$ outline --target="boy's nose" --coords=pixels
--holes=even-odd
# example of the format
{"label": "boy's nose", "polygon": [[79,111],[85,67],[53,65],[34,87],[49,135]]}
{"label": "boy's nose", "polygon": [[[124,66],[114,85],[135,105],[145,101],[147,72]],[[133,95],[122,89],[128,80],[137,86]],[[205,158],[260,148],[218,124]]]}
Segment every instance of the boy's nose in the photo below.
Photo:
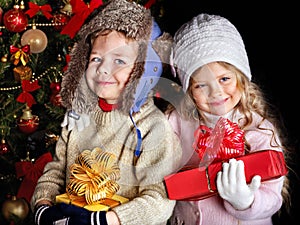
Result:
{"label": "boy's nose", "polygon": [[104,62],[101,62],[97,68],[97,74],[102,75],[108,75],[109,73],[109,69],[108,65]]}

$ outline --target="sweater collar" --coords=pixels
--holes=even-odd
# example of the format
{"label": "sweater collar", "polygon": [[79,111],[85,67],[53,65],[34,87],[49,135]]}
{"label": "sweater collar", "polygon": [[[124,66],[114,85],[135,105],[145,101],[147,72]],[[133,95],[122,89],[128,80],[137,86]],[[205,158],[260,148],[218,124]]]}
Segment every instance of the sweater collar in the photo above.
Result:
{"label": "sweater collar", "polygon": [[106,102],[103,98],[99,98],[98,100],[98,104],[101,109],[105,112],[109,112],[112,111],[112,110],[117,108],[117,104],[110,104]]}

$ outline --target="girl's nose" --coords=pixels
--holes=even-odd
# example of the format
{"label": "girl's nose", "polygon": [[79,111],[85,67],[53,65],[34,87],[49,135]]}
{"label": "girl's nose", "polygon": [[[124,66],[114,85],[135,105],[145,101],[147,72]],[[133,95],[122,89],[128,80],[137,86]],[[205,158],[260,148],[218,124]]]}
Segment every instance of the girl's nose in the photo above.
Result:
{"label": "girl's nose", "polygon": [[221,86],[217,83],[215,83],[211,85],[210,92],[210,96],[213,97],[217,97],[222,95],[222,90]]}

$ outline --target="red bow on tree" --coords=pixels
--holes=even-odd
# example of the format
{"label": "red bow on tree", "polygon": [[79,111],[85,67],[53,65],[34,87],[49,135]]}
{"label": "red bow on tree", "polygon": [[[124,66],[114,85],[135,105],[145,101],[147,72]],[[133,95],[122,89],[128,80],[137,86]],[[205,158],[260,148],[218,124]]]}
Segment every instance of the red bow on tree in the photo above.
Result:
{"label": "red bow on tree", "polygon": [[147,9],[149,9],[154,3],[155,5],[156,0],[150,0],[143,6]]}
{"label": "red bow on tree", "polygon": [[71,0],[70,3],[72,7],[72,13],[74,14],[70,20],[65,26],[61,32],[61,34],[66,34],[70,36],[70,38],[73,38],[79,30],[87,17],[98,7],[103,4],[101,0],[91,0],[89,4],[85,4],[83,0]]}
{"label": "red bow on tree", "polygon": [[[204,156],[208,157],[211,162],[221,161],[227,159],[239,156],[244,154],[244,131],[241,130],[236,123],[234,123],[229,120],[224,118],[220,118],[216,125],[214,129],[208,127],[201,124],[194,134],[195,140],[193,146],[198,155],[201,160]],[[218,130],[222,130],[222,132],[218,132]],[[217,142],[217,146],[213,145]]]}
{"label": "red bow on tree", "polygon": [[27,103],[28,107],[30,107],[34,104],[36,103],[33,97],[29,92],[32,92],[42,87],[38,85],[38,81],[37,80],[31,83],[29,80],[22,80],[22,86],[23,92],[17,97],[17,101],[23,103]]}
{"label": "red bow on tree", "polygon": [[28,2],[29,6],[29,9],[24,13],[30,16],[30,18],[31,18],[37,14],[39,12],[40,12],[48,19],[52,18],[53,17],[50,12],[52,11],[51,5],[47,4],[40,6],[32,2]]}
{"label": "red bow on tree", "polygon": [[29,162],[31,161],[26,161],[16,162],[15,166],[17,178],[19,178],[23,177],[23,180],[19,188],[17,195],[18,198],[24,197],[29,203],[37,183],[37,181],[42,174],[43,172],[44,167],[48,162],[52,161],[52,156],[50,152],[47,152],[42,155],[37,159],[35,163]]}

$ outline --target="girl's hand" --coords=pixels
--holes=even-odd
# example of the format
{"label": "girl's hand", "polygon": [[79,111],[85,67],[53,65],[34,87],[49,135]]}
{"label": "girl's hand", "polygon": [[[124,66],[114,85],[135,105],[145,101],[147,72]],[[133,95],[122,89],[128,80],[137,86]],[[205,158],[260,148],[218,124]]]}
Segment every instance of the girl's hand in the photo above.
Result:
{"label": "girl's hand", "polygon": [[254,200],[254,194],[260,186],[261,182],[261,176],[257,175],[253,177],[250,184],[247,184],[246,181],[244,169],[244,163],[242,160],[230,159],[228,163],[223,163],[223,171],[218,172],[217,177],[217,182],[216,180],[217,188],[219,193],[222,198],[230,203],[235,209],[240,210],[244,210],[250,207]]}

